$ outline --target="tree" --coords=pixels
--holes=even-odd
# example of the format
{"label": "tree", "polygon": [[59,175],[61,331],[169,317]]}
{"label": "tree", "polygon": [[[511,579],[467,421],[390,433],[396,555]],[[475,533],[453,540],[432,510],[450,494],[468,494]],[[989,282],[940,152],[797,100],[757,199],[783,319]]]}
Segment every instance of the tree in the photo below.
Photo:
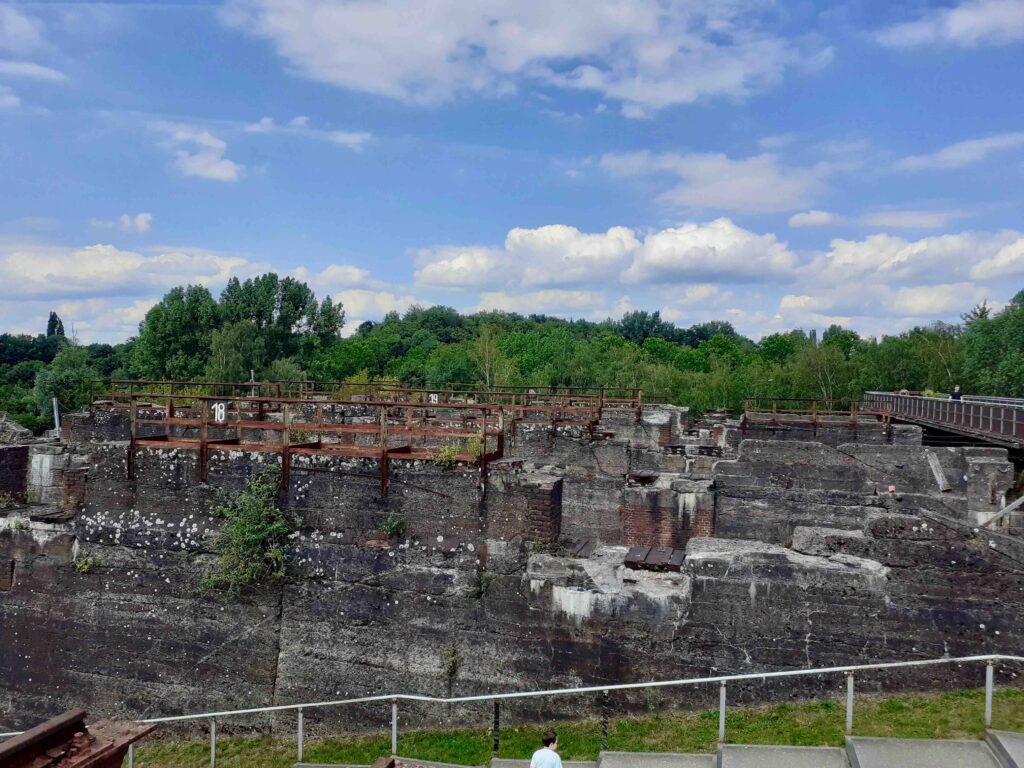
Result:
{"label": "tree", "polygon": [[499,345],[500,331],[493,325],[488,324],[480,327],[476,338],[469,343],[468,349],[469,357],[476,365],[482,376],[484,385],[489,388],[496,385],[508,384],[511,376],[514,365],[502,351]]}
{"label": "tree", "polygon": [[52,419],[52,398],[57,399],[62,412],[72,412],[87,404],[90,390],[90,382],[96,378],[98,374],[92,365],[88,351],[82,347],[66,346],[58,354],[49,367],[38,372],[35,379],[34,398],[40,414],[47,419]]}
{"label": "tree", "polygon": [[325,343],[337,340],[344,325],[345,313],[341,302],[335,303],[330,296],[325,296],[312,323],[312,330],[315,336]]}
{"label": "tree", "polygon": [[253,372],[262,371],[266,362],[264,340],[258,328],[249,320],[226,324],[212,334],[210,354],[206,365],[205,376],[207,380],[219,382],[236,382],[249,380]]}
{"label": "tree", "polygon": [[57,336],[64,337],[65,334],[63,322],[56,312],[50,311],[46,332],[46,336],[51,337]]}
{"label": "tree", "polygon": [[189,380],[198,378],[202,375],[209,357],[213,332],[221,325],[221,311],[207,288],[200,286],[175,287],[156,305],[150,309],[140,327],[140,333],[132,353],[132,368],[145,377],[155,379]]}

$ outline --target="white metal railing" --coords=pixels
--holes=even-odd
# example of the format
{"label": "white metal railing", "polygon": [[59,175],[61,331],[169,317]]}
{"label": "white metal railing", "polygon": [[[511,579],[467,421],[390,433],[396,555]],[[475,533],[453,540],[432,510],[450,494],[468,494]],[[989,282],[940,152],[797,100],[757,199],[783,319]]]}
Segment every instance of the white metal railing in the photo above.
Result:
{"label": "white metal railing", "polygon": [[[602,749],[607,748],[607,699],[611,692],[618,691],[719,684],[719,743],[724,742],[726,721],[727,685],[731,683],[817,675],[844,675],[846,680],[846,734],[852,733],[854,704],[854,675],[859,672],[955,664],[985,663],[985,727],[991,727],[994,684],[994,665],[998,662],[1024,662],[1024,656],[996,654],[970,656],[790,670],[633,683],[455,697],[435,697],[412,694],[392,694],[346,699],[218,711],[145,719],[136,722],[154,724],[208,719],[210,726],[210,768],[216,766],[217,719],[244,715],[292,711],[297,712],[297,761],[303,761],[304,733],[304,710],[379,702],[391,704],[391,740],[392,754],[397,754],[398,724],[398,702],[403,701],[424,703],[451,704],[491,701],[494,705],[494,752],[497,753],[500,730],[500,701],[593,693],[601,693],[605,704],[602,708]],[[129,768],[134,766],[134,744],[129,749]],[[22,732],[0,733],[0,737],[16,736]]]}

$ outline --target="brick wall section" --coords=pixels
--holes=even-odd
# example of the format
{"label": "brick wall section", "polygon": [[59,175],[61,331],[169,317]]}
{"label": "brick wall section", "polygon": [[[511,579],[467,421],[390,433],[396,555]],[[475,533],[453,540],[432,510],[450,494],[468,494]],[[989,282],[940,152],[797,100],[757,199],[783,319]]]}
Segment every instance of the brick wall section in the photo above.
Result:
{"label": "brick wall section", "polygon": [[678,508],[678,496],[668,488],[629,488],[625,491],[622,512],[624,545],[629,546],[654,546],[682,548],[686,541],[686,532]]}
{"label": "brick wall section", "polygon": [[562,500],[563,482],[561,478],[541,473],[506,471],[492,472],[489,478],[486,506],[487,523],[486,534],[488,539],[510,540],[516,538],[543,543],[555,543],[561,534],[562,526]]}
{"label": "brick wall section", "polygon": [[0,448],[0,493],[22,496],[27,491],[29,452],[29,446],[6,446]]}
{"label": "brick wall section", "polygon": [[66,470],[63,474],[63,489],[62,510],[70,512],[83,510],[86,496],[88,470],[85,466]]}
{"label": "brick wall section", "polygon": [[693,517],[689,533],[690,537],[713,537],[715,534],[715,529],[714,508],[713,507],[698,509]]}

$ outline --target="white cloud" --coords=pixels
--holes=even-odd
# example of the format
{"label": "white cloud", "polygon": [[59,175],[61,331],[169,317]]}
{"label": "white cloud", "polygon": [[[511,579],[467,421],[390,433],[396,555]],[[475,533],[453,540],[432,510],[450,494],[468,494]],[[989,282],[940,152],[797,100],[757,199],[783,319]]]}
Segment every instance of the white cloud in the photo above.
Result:
{"label": "white cloud", "polygon": [[20,97],[10,88],[0,84],[0,109],[14,109],[19,107],[21,103]]}
{"label": "white cloud", "polygon": [[829,226],[840,222],[842,218],[836,214],[818,210],[812,210],[795,214],[790,217],[788,221],[789,227],[798,228]]}
{"label": "white cloud", "polygon": [[122,250],[108,244],[95,244],[77,248],[31,243],[0,243],[0,298],[46,298],[69,297],[92,298],[117,295],[148,294],[184,283],[196,283],[209,286],[224,283],[231,275],[248,273],[255,267],[244,259],[192,249],[166,249],[147,255],[134,251]]}
{"label": "white cloud", "polygon": [[[426,302],[411,295],[399,295],[386,291],[376,291],[365,289],[349,289],[340,291],[333,295],[333,300],[343,302],[346,313],[346,317],[356,324],[361,320],[379,318],[391,311],[404,312],[413,306],[430,306],[430,302]],[[350,320],[346,319],[346,325],[350,324]]]}
{"label": "white cloud", "polygon": [[368,144],[374,141],[374,135],[369,132],[332,131],[327,134],[328,140],[356,152],[360,151]]}
{"label": "white cloud", "polygon": [[930,10],[915,20],[891,26],[877,33],[876,38],[883,45],[894,47],[914,47],[926,45],[944,44],[971,47],[986,44],[1005,44],[1024,39],[1024,0],[965,0],[955,7]]}
{"label": "white cloud", "polygon": [[502,292],[484,292],[480,294],[480,301],[474,311],[497,311],[516,312],[522,314],[545,314],[598,316],[605,312],[606,303],[604,293],[580,290],[547,289],[517,294]]}
{"label": "white cloud", "polygon": [[592,91],[623,103],[625,113],[634,117],[664,106],[689,103],[706,96],[742,97],[778,83],[788,68],[803,62],[820,62],[829,49],[802,52],[796,44],[762,29],[762,4],[755,0],[718,3],[711,0],[592,0],[582,13],[579,4],[524,0],[512,4],[501,0],[392,0],[337,3],[330,0],[231,0],[223,13],[228,23],[269,41],[296,73],[315,80],[414,103],[435,104],[466,94],[504,95],[526,84]]}
{"label": "white cloud", "polygon": [[1024,132],[1011,132],[978,139],[967,140],[950,145],[932,154],[906,157],[898,161],[895,166],[899,170],[951,169],[966,167],[982,161],[994,152],[1016,149],[1024,147]]}
{"label": "white cloud", "polygon": [[862,216],[862,222],[868,226],[874,227],[896,229],[936,229],[944,227],[949,223],[964,216],[964,212],[949,210],[906,210],[893,209],[876,211]]}
{"label": "white cloud", "polygon": [[117,228],[126,233],[142,234],[148,232],[151,226],[153,219],[153,213],[144,212],[133,216],[129,214],[121,214],[116,221],[106,220],[92,220],[91,225],[98,228],[104,229]]}
{"label": "white cloud", "polygon": [[414,274],[415,282],[420,285],[453,288],[474,287],[505,282],[502,274],[509,266],[505,253],[498,249],[481,246],[440,246],[417,251],[417,263],[419,267]]}
{"label": "white cloud", "polygon": [[1024,274],[1024,235],[1003,246],[993,255],[977,262],[971,269],[971,277],[980,280],[988,280]]}
{"label": "white cloud", "polygon": [[244,129],[246,133],[263,134],[276,133],[325,140],[347,148],[355,152],[359,152],[367,145],[377,140],[373,133],[360,131],[320,130],[309,127],[309,118],[305,116],[294,117],[287,125],[278,125],[273,118],[265,116],[255,123],[247,125]]}
{"label": "white cloud", "polygon": [[237,181],[245,166],[226,158],[227,143],[207,130],[198,126],[186,124],[166,123],[154,123],[153,128],[169,136],[164,145],[176,154],[175,166],[185,175],[227,182]]}
{"label": "white cloud", "polygon": [[57,82],[67,80],[67,76],[57,70],[31,62],[21,61],[0,60],[0,77],[31,79]]}
{"label": "white cloud", "polygon": [[685,209],[711,209],[755,213],[780,212],[808,206],[824,189],[824,179],[833,169],[825,163],[813,167],[789,168],[781,165],[776,154],[765,154],[743,159],[732,159],[723,154],[658,154],[642,151],[634,153],[603,155],[601,165],[606,171],[619,176],[634,176],[656,174],[669,174],[679,177],[680,183],[662,194],[659,200],[672,206]]}
{"label": "white cloud", "polygon": [[723,218],[704,224],[687,224],[653,233],[646,237],[632,264],[622,275],[624,282],[675,282],[693,280],[732,282],[772,281],[791,276],[797,264],[797,256],[772,234],[758,235],[739,227],[729,219]]}
{"label": "white cloud", "polygon": [[10,4],[2,4],[0,8],[0,49],[9,50],[19,52],[31,50],[40,46],[42,42],[42,26],[39,21],[26,15]]}
{"label": "white cloud", "polygon": [[930,285],[988,279],[1014,267],[1013,248],[1005,249],[1021,241],[1024,236],[1019,232],[1005,231],[995,234],[966,232],[924,238],[914,241],[887,234],[875,234],[859,241],[836,239],[832,241],[830,250],[815,257],[803,272],[803,280],[817,286],[851,285],[894,286]]}
{"label": "white cloud", "polygon": [[329,265],[312,279],[319,291],[335,292],[341,289],[364,285],[368,282],[370,276],[367,270],[349,265]]}

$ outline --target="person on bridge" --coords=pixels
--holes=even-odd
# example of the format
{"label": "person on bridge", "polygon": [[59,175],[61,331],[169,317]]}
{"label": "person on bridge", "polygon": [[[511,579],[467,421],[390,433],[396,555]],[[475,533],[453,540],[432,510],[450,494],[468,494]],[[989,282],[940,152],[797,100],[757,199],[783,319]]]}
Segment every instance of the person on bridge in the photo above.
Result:
{"label": "person on bridge", "polygon": [[556,732],[548,731],[543,734],[542,741],[543,747],[535,752],[532,757],[530,764],[530,768],[562,768],[562,763],[560,757],[557,752],[558,745]]}
{"label": "person on bridge", "polygon": [[950,395],[950,399],[956,401],[960,401],[962,397],[960,385],[955,385],[953,390]]}

